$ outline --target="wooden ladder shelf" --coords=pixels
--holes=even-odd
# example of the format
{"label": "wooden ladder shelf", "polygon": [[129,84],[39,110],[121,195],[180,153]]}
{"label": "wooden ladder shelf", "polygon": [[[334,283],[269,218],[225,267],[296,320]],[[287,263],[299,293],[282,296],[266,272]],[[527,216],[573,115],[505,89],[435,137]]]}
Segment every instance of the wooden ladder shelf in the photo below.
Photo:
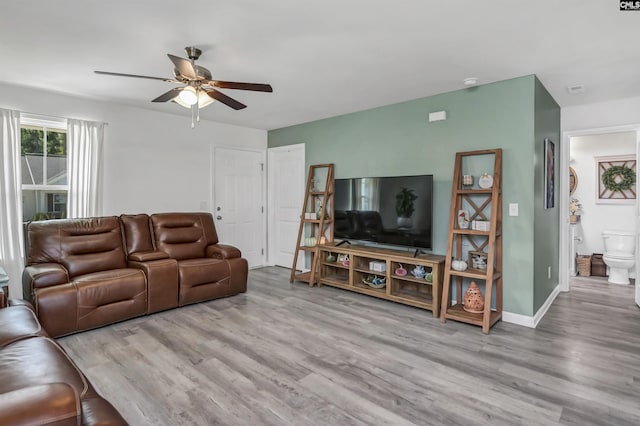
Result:
{"label": "wooden ladder shelf", "polygon": [[[305,195],[302,210],[296,246],[290,278],[290,284],[295,280],[306,282],[311,286],[315,285],[319,253],[319,245],[333,242],[334,234],[334,164],[319,164],[310,166],[308,175]],[[296,269],[299,253],[311,253],[311,269],[307,272],[298,273]]]}
{"label": "wooden ladder shelf", "polygon": [[[444,276],[441,309],[441,321],[445,322],[448,318],[482,327],[483,333],[488,334],[491,327],[502,318],[502,206],[501,175],[502,149],[491,149],[456,153],[455,159],[446,262]],[[463,287],[474,280],[480,288],[484,287],[484,307],[481,313],[465,311]],[[493,162],[493,183],[489,186],[483,178],[483,185],[479,185],[481,178],[476,178],[475,185],[463,185],[463,171],[486,164],[489,158]],[[464,260],[468,267],[462,271],[453,269],[453,260]],[[461,210],[470,213],[465,224],[459,225],[459,214]],[[452,303],[452,288],[455,282],[456,288],[456,304]],[[495,306],[492,310],[492,300],[495,293]],[[472,225],[475,221],[479,221],[475,230]],[[461,264],[455,263],[459,270]],[[473,306],[467,306],[470,311]],[[469,243],[465,248],[464,242]]]}

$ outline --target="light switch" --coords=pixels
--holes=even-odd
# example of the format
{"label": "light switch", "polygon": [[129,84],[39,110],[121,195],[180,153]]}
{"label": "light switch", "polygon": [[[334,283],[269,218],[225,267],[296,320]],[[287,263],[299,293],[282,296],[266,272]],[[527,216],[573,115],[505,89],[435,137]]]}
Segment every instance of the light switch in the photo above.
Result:
{"label": "light switch", "polygon": [[519,207],[518,203],[509,203],[509,216],[518,216],[519,214]]}

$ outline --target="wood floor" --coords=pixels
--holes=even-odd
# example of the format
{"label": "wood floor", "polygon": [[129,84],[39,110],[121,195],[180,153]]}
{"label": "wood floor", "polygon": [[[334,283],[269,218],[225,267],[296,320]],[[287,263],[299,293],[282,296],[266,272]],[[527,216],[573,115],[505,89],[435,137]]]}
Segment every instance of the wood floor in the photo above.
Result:
{"label": "wood floor", "polygon": [[268,268],[250,271],[247,294],[181,308],[58,339],[104,397],[110,400],[132,425],[521,425],[640,425],[640,309],[633,303],[633,288],[591,280],[575,281],[571,293],[561,293],[536,330],[500,322],[486,336],[476,327],[450,321],[443,325],[426,311],[329,287],[311,288],[299,282],[290,289],[288,269]]}

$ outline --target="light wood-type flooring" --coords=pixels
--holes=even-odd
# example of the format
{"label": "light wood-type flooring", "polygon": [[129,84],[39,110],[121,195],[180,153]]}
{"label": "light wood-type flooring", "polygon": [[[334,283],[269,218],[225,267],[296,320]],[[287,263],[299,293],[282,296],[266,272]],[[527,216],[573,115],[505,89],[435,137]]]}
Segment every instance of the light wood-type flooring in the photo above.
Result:
{"label": "light wood-type flooring", "polygon": [[104,397],[111,401],[132,425],[535,425],[640,425],[640,310],[633,302],[633,286],[614,286],[602,280],[575,280],[570,293],[561,293],[536,330],[500,322],[486,336],[476,327],[450,321],[443,325],[426,311],[330,287],[312,288],[299,282],[290,288],[287,269],[273,267],[249,271],[249,291],[242,295],[181,308],[58,339]]}

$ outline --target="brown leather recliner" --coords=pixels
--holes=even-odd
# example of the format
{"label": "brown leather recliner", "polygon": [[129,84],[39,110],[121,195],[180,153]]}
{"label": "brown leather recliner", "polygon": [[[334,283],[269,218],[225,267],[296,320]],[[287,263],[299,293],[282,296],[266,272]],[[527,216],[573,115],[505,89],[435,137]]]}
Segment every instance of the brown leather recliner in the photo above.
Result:
{"label": "brown leather recliner", "polygon": [[104,325],[145,314],[147,309],[147,279],[142,270],[127,266],[120,223],[117,217],[96,218],[55,220],[29,223],[27,227],[27,264],[23,276],[23,290],[25,298],[33,303],[41,323],[51,336],[55,337]]}
{"label": "brown leather recliner", "polygon": [[123,425],[127,424],[114,407],[97,393],[89,381],[62,349],[42,328],[29,304],[11,301],[17,305],[0,309],[0,425],[42,425],[46,424],[65,425]]}
{"label": "brown leather recliner", "polygon": [[162,213],[150,215],[153,236],[156,250],[167,253],[171,259],[177,259],[180,289],[178,302],[180,306],[205,300],[246,292],[248,265],[246,259],[241,258],[241,253],[237,248],[219,243],[212,216],[208,213]]}

